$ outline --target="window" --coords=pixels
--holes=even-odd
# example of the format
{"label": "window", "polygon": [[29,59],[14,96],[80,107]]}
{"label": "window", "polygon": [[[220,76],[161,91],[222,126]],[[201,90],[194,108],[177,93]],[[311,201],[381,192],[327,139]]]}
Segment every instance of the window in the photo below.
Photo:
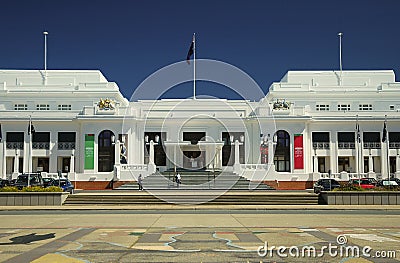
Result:
{"label": "window", "polygon": [[14,104],[14,110],[27,110],[27,104]]}
{"label": "window", "polygon": [[74,132],[58,132],[58,149],[61,150],[66,150],[75,149],[76,133]]}
{"label": "window", "polygon": [[32,148],[35,149],[44,149],[48,150],[50,147],[50,132],[35,132],[34,134],[33,132],[32,144]]}
{"label": "window", "polygon": [[69,104],[59,104],[58,106],[58,110],[62,110],[62,111],[66,110],[64,111],[68,110],[71,110],[72,106]]}
{"label": "window", "polygon": [[329,111],[330,109],[330,105],[328,104],[317,104],[316,107],[316,111]]}
{"label": "window", "polygon": [[338,111],[350,111],[351,107],[350,108],[350,104],[338,104]]}
{"label": "window", "polygon": [[364,132],[363,135],[364,148],[367,149],[378,149],[381,147],[380,138],[380,132]]}
{"label": "window", "polygon": [[6,148],[9,149],[23,149],[24,147],[24,132],[7,132],[6,135]]}
{"label": "window", "polygon": [[392,149],[400,149],[400,132],[389,132],[389,147]]}
{"label": "window", "polygon": [[48,104],[37,104],[36,107],[37,110],[49,110],[50,108]]}
{"label": "window", "polygon": [[290,172],[290,134],[283,130],[278,130],[276,133],[276,137],[277,139],[275,151],[274,160],[275,168],[277,172]]}
{"label": "window", "polygon": [[394,105],[390,105],[389,108],[391,110],[395,110],[395,106]]}
{"label": "window", "polygon": [[338,148],[341,149],[355,149],[355,133],[353,132],[338,132]]}
{"label": "window", "polygon": [[372,111],[372,104],[359,104],[359,110],[362,111]]}
{"label": "window", "polygon": [[329,132],[313,132],[312,135],[313,148],[316,149],[329,149],[330,143]]}

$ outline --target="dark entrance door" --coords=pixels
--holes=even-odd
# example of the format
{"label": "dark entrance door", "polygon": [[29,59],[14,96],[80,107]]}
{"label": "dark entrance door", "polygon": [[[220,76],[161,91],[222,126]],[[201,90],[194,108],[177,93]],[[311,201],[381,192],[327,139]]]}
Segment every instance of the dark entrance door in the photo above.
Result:
{"label": "dark entrance door", "polygon": [[62,172],[64,173],[68,173],[70,170],[70,165],[71,157],[63,157],[62,160]]}
{"label": "dark entrance door", "polygon": [[109,172],[113,171],[113,167],[115,162],[115,152],[114,148],[115,146],[112,141],[112,138],[116,138],[113,132],[109,130],[104,130],[99,134],[98,141],[98,171],[101,172]]}

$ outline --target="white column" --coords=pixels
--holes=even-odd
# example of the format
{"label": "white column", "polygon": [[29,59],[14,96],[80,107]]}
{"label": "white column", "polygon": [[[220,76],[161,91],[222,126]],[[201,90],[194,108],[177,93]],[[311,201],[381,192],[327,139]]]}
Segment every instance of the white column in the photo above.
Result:
{"label": "white column", "polygon": [[396,177],[399,178],[400,176],[400,156],[399,149],[397,149],[396,160]]}
{"label": "white column", "polygon": [[314,171],[312,172],[317,173],[319,172],[318,169],[318,157],[315,153],[314,158],[314,165],[313,163],[314,167]]}
{"label": "white column", "polygon": [[14,174],[18,174],[19,170],[19,163],[18,150],[15,150],[14,165]]}
{"label": "white column", "polygon": [[373,173],[374,171],[374,164],[372,155],[369,155],[369,159],[368,161],[369,165],[367,166],[369,166],[369,170],[368,173]]}
{"label": "white column", "polygon": [[154,164],[154,144],[153,140],[150,141],[150,145],[149,160],[149,164]]}
{"label": "white column", "polygon": [[2,148],[3,152],[2,165],[2,169],[3,179],[7,178],[6,177],[6,143],[5,141],[1,142],[3,143],[3,148],[2,146],[3,150]]}
{"label": "white column", "polygon": [[239,174],[241,173],[241,168],[239,160],[239,141],[237,140],[235,140],[234,144],[235,154],[234,159],[234,163],[233,167],[234,173]]}
{"label": "white column", "polygon": [[173,151],[174,149],[174,157],[173,161],[174,169],[174,174],[176,174],[176,162],[177,164],[176,159],[176,146],[175,143],[173,147],[174,147]]}
{"label": "white column", "polygon": [[332,131],[330,134],[331,139],[330,148],[330,167],[331,173],[337,173],[338,171],[338,165],[337,160],[338,162],[338,154],[337,156],[338,151],[337,134],[337,132],[336,131]]}
{"label": "white column", "polygon": [[269,165],[273,164],[274,154],[274,144],[272,140],[268,140],[268,165]]}
{"label": "white column", "polygon": [[115,156],[115,165],[119,165],[120,163],[120,150],[121,144],[119,140],[118,139],[115,143],[115,150],[114,148],[115,154],[114,154]]}
{"label": "white column", "polygon": [[75,173],[75,151],[73,148],[70,161],[70,171],[68,172],[72,173]]}
{"label": "white column", "polygon": [[235,151],[234,155],[235,153],[234,160],[234,165],[236,165],[240,163],[239,160],[239,141],[237,140],[235,140],[234,146]]}

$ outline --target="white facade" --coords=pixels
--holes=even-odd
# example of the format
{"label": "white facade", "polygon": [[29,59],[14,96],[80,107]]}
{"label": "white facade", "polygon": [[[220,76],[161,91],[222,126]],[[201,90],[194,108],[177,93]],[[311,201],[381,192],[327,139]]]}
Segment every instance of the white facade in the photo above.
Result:
{"label": "white facade", "polygon": [[[400,83],[396,83],[393,71],[323,71],[289,71],[280,82],[271,84],[268,94],[258,102],[219,99],[151,100],[130,102],[122,96],[116,83],[110,82],[99,71],[33,70],[0,70],[0,119],[2,136],[0,152],[0,173],[2,178],[14,178],[21,172],[42,171],[52,176],[60,170],[73,181],[92,182],[101,182],[113,180],[132,181],[140,174],[146,176],[158,170],[163,171],[177,168],[212,170],[216,169],[239,174],[255,181],[288,182],[286,188],[295,183],[311,182],[323,176],[331,176],[343,181],[355,176],[386,177],[389,165],[393,174],[400,175]],[[382,132],[386,115],[389,139],[382,143]],[[33,135],[27,134],[30,119],[35,130]],[[358,123],[361,142],[357,143],[356,123]],[[269,155],[262,155],[263,148],[268,150]]]}

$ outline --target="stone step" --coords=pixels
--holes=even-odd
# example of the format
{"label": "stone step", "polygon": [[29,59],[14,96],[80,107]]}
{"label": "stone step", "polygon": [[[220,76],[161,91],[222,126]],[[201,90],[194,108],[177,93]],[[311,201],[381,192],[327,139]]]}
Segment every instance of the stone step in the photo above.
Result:
{"label": "stone step", "polygon": [[[143,188],[149,190],[175,189],[188,190],[222,189],[231,190],[273,190],[275,189],[265,184],[251,182],[245,178],[234,174],[224,173],[215,177],[199,173],[186,175],[182,175],[181,182],[182,182],[179,186],[174,181],[174,176],[165,176],[159,173],[157,174],[151,175],[143,179]],[[133,182],[131,183],[127,183],[115,189],[116,190],[134,190],[138,189],[137,183]]]}
{"label": "stone step", "polygon": [[178,191],[176,195],[167,194],[158,194],[157,197],[145,192],[141,194],[136,193],[128,196],[126,193],[120,195],[116,194],[109,194],[105,195],[99,194],[83,195],[81,194],[69,195],[64,205],[142,205],[146,204],[157,205],[161,205],[170,203],[181,204],[197,204],[206,203],[210,205],[318,205],[318,195],[309,193],[287,194],[282,193],[274,194],[270,194],[271,192],[267,194],[257,194],[250,192],[245,194],[241,193],[234,194],[230,193],[219,196],[207,195],[203,194],[199,195],[193,194],[179,194]]}

